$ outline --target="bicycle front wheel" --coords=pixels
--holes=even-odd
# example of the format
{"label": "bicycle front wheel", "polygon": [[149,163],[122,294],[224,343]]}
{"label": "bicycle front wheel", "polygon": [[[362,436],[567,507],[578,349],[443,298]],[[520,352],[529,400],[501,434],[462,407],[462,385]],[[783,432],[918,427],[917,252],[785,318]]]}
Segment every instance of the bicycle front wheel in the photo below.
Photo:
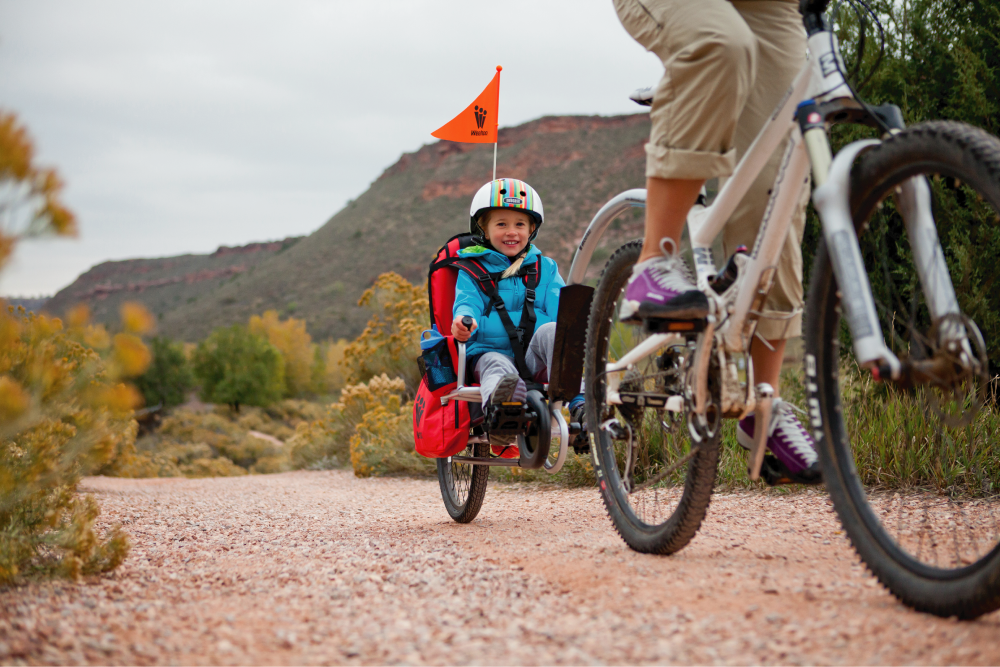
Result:
{"label": "bicycle front wheel", "polygon": [[[457,523],[470,523],[479,513],[484,499],[488,481],[489,467],[458,462],[450,458],[437,458],[437,473],[444,503],[448,513]],[[463,454],[478,457],[488,457],[490,449],[488,443],[475,443],[469,445]]]}
{"label": "bicycle front wheel", "polygon": [[[933,122],[910,127],[863,155],[852,173],[851,207],[885,342],[901,360],[935,369],[910,389],[880,381],[853,362],[851,333],[841,319],[838,287],[825,246],[821,244],[816,255],[807,309],[806,372],[823,475],[841,522],[859,556],[882,584],[908,606],[937,615],[973,618],[1000,607],[1000,405],[997,392],[1000,356],[1000,141],[979,130],[954,122]],[[904,183],[913,178],[925,177],[944,261],[936,264],[950,274],[961,312],[934,319],[928,306],[930,287],[923,285],[916,265],[935,266],[913,246],[900,210],[906,210]],[[922,273],[929,286],[936,281],[929,268]]]}
{"label": "bicycle front wheel", "polygon": [[[693,441],[685,417],[659,409],[607,404],[605,367],[647,338],[640,327],[619,322],[618,315],[626,284],[641,251],[641,241],[630,242],[615,252],[608,261],[594,295],[588,326],[585,362],[586,409],[594,461],[602,497],[614,527],[631,548],[642,553],[671,554],[681,549],[694,537],[706,513],[715,479],[718,458],[719,428],[712,434],[702,434],[698,442]],[[627,371],[619,387],[622,392],[681,393],[684,380],[684,360],[690,351],[684,345],[649,356]]]}

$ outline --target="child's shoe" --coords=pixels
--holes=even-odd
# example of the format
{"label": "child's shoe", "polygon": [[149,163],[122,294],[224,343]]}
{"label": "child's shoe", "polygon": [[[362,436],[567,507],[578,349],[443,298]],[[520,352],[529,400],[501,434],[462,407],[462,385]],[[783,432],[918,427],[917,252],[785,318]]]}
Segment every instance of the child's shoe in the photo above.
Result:
{"label": "child's shoe", "polygon": [[[510,373],[501,378],[490,397],[490,401],[487,407],[487,422],[492,422],[491,414],[497,407],[506,402],[524,401],[526,397],[526,385],[517,373]],[[517,440],[515,435],[494,435],[490,434],[490,443],[495,446],[505,447],[513,444]]]}
{"label": "child's shoe", "polygon": [[[769,470],[762,470],[762,474],[769,484],[789,483],[818,484],[823,481],[813,439],[794,415],[792,405],[779,399],[773,399],[772,415],[767,442],[767,447],[775,456],[766,458],[764,464]],[[755,416],[749,415],[737,424],[737,442],[746,449],[752,450],[754,440]]]}
{"label": "child's shoe", "polygon": [[[709,307],[707,297],[697,289],[671,238],[665,238],[660,244],[665,256],[644,261],[634,267],[619,314],[619,320],[628,323],[640,323],[643,319],[654,318],[685,320],[703,319],[707,316]],[[672,253],[666,250],[667,241],[672,247]]]}
{"label": "child's shoe", "polygon": [[526,385],[517,373],[510,373],[503,376],[496,386],[490,398],[490,405],[498,405],[505,402],[519,401],[523,402],[526,398]]}

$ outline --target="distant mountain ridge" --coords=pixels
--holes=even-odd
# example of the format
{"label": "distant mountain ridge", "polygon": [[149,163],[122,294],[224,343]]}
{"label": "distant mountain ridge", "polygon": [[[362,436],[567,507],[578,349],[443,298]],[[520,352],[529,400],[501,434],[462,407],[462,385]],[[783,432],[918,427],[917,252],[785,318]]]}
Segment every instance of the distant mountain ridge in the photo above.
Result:
{"label": "distant mountain ridge", "polygon": [[[77,301],[87,302],[98,321],[115,320],[120,303],[129,299],[144,302],[159,319],[159,332],[185,341],[198,341],[218,326],[247,321],[251,315],[271,309],[303,319],[315,339],[356,337],[370,315],[356,305],[361,293],[383,272],[394,271],[414,282],[424,282],[431,257],[448,238],[469,228],[468,208],[474,192],[491,178],[493,151],[481,145],[439,141],[403,155],[374,181],[368,190],[301,241],[294,240],[275,251],[272,244],[253,244],[236,249],[221,248],[214,254],[122,262],[106,262],[91,269],[45,304],[48,311],[58,314]],[[546,220],[536,242],[541,250],[556,259],[564,276],[582,232],[601,205],[620,191],[644,185],[644,144],[650,132],[647,114],[606,117],[594,116],[546,117],[499,131],[498,175],[528,180],[544,201]],[[637,211],[615,222],[605,247],[595,255],[594,271],[614,246],[642,234],[641,214]]]}
{"label": "distant mountain ridge", "polygon": [[161,320],[174,309],[195,301],[235,277],[254,270],[263,261],[291,247],[303,237],[290,237],[279,241],[253,243],[237,247],[222,246],[212,253],[104,262],[93,267],[45,302],[42,308],[48,312],[61,315],[70,307],[79,303],[85,303],[90,307],[93,321],[108,323],[117,322],[121,304],[127,301],[140,301]]}
{"label": "distant mountain ridge", "polygon": [[7,306],[22,307],[29,312],[42,312],[45,305],[50,299],[50,297],[0,297]]}

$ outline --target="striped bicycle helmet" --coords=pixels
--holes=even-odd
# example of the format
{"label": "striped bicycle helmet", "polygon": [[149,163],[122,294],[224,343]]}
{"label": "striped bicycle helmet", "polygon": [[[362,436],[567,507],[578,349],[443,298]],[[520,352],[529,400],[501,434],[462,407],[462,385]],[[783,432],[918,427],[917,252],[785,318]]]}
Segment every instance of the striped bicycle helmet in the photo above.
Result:
{"label": "striped bicycle helmet", "polygon": [[501,178],[490,182],[482,186],[474,196],[470,210],[470,233],[480,237],[484,231],[479,227],[479,218],[488,211],[495,209],[509,209],[520,210],[528,214],[534,221],[535,227],[529,241],[534,239],[544,220],[543,206],[540,198],[535,190],[525,182],[517,179]]}

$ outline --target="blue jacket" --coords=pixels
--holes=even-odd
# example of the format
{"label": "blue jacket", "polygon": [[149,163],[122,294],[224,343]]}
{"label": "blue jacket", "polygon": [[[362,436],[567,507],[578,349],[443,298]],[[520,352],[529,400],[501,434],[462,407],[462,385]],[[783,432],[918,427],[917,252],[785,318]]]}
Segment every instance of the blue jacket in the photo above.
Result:
{"label": "blue jacket", "polygon": [[[508,335],[496,310],[491,308],[488,318],[483,319],[483,313],[487,310],[488,299],[473,278],[463,271],[459,271],[453,310],[454,317],[472,316],[476,320],[478,327],[467,342],[466,355],[471,356],[493,351],[501,353],[513,358],[513,352]],[[534,307],[536,316],[535,331],[544,324],[556,321],[560,291],[565,284],[553,259],[545,256],[532,244],[524,260],[522,267],[539,260],[541,269]],[[515,326],[519,326],[526,293],[524,278],[514,276],[499,281],[498,292]],[[499,272],[508,268],[512,262],[500,252],[480,246],[473,246],[460,251],[459,255],[464,258],[477,258],[489,272]]]}

